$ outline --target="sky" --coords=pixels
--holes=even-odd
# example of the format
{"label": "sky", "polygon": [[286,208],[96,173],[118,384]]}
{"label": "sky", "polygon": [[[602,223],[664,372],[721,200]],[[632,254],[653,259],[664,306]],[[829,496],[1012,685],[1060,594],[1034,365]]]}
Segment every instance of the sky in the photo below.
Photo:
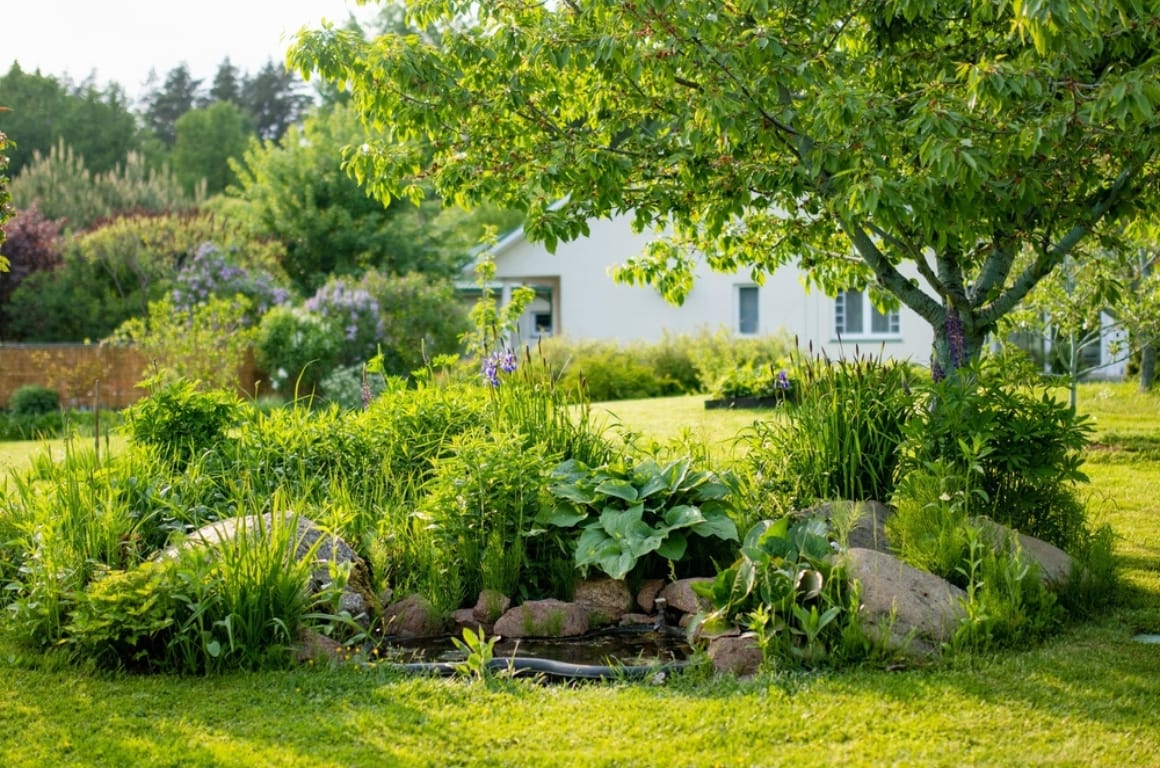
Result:
{"label": "sky", "polygon": [[39,69],[43,75],[67,76],[74,82],[81,82],[94,72],[99,87],[111,81],[121,85],[131,100],[140,99],[151,68],[156,70],[160,81],[177,65],[185,61],[193,77],[209,87],[220,63],[227,55],[240,72],[254,74],[271,58],[282,63],[291,38],[302,26],[317,28],[322,18],[341,24],[353,13],[361,20],[373,17],[375,6],[360,6],[353,0],[142,0],[4,0],[0,5],[0,74],[6,73],[15,59],[27,73]]}

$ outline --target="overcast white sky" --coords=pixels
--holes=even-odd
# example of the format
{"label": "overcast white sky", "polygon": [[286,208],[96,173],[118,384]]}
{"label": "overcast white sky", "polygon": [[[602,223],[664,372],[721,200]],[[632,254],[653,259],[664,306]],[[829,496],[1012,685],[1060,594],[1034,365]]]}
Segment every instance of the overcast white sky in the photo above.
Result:
{"label": "overcast white sky", "polygon": [[228,56],[239,71],[255,74],[269,58],[282,62],[291,37],[303,26],[315,28],[324,17],[341,25],[352,12],[361,20],[373,17],[376,6],[359,6],[352,0],[124,0],[4,0],[0,5],[0,74],[6,73],[15,59],[24,70],[59,76],[67,75],[76,83],[95,72],[98,85],[118,82],[133,101],[140,97],[151,68],[155,68],[160,78],[184,60],[194,77],[209,86],[220,62]]}

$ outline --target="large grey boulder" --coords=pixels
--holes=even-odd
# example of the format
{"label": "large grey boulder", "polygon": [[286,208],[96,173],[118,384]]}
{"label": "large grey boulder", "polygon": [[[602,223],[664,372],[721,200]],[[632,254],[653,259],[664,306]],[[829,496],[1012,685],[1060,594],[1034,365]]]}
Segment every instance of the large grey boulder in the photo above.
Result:
{"label": "large grey boulder", "polygon": [[966,616],[966,592],[939,577],[908,565],[894,557],[871,549],[851,548],[839,558],[850,578],[860,584],[861,607],[860,611],[863,628],[872,639],[893,651],[906,655],[929,655],[937,652],[943,643],[948,642]]}
{"label": "large grey boulder", "polygon": [[494,624],[494,634],[509,638],[536,637],[570,637],[582,635],[589,630],[588,612],[580,605],[552,599],[525,602],[503,614]]}
{"label": "large grey boulder", "polygon": [[[370,570],[366,563],[341,537],[325,531],[309,518],[286,512],[276,521],[272,512],[261,515],[240,516],[211,523],[192,532],[180,543],[179,548],[204,547],[209,551],[235,540],[241,535],[269,535],[276,524],[295,524],[295,557],[300,561],[311,555],[315,566],[307,588],[312,595],[330,588],[333,582],[332,571],[346,571],[346,582],[339,600],[340,609],[349,612],[352,617],[366,623],[377,610],[377,601],[372,590]],[[177,556],[179,547],[171,547],[158,556],[170,558]]]}
{"label": "large grey boulder", "polygon": [[826,502],[796,513],[800,517],[816,517],[826,520],[840,543],[847,548],[862,548],[889,553],[888,539],[885,528],[885,521],[892,515],[894,510],[886,505],[874,500],[860,501],[839,500]]}
{"label": "large grey boulder", "polygon": [[1023,562],[1036,566],[1040,579],[1048,589],[1057,590],[1065,586],[1071,579],[1075,565],[1073,558],[1061,549],[1047,542],[1011,529],[986,517],[974,517],[969,521],[982,532],[984,538],[998,553],[1013,554],[1016,548],[1020,551]]}

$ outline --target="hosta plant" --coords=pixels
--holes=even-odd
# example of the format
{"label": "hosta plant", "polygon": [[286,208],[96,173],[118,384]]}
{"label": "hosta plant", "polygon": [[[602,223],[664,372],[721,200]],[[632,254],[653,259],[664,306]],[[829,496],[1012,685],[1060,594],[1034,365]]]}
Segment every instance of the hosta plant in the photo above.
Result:
{"label": "hosta plant", "polygon": [[636,576],[665,575],[665,571],[644,573],[652,568],[683,560],[696,548],[697,539],[714,539],[720,542],[737,541],[737,528],[730,514],[733,510],[731,480],[709,471],[694,469],[690,458],[682,458],[662,465],[649,458],[634,464],[607,464],[592,468],[575,459],[558,464],[551,473],[549,489],[559,503],[536,517],[541,525],[578,531],[575,541],[575,565],[583,572],[594,567],[617,580],[636,570]]}

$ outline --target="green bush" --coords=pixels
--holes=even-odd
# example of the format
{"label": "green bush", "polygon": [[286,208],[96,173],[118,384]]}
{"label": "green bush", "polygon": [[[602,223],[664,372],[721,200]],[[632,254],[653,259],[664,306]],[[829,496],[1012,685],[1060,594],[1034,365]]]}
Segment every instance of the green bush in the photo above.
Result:
{"label": "green bush", "polygon": [[755,366],[752,362],[747,362],[727,372],[714,383],[711,392],[714,398],[725,399],[748,398],[760,398],[786,402],[796,401],[798,389],[785,368],[776,369],[771,365]]}
{"label": "green bush", "polygon": [[183,379],[177,379],[167,382],[160,378],[154,378],[142,384],[150,389],[150,394],[124,412],[125,425],[132,439],[139,443],[156,447],[161,456],[179,466],[184,466],[194,457],[222,442],[226,438],[228,429],[235,424],[240,414],[240,403],[233,394],[222,391],[199,391],[193,382]]}
{"label": "green bush", "polygon": [[786,364],[795,354],[796,344],[784,334],[755,338],[749,337],[739,338],[723,329],[712,333],[704,330],[698,335],[681,340],[698,375],[700,392],[712,392],[716,384],[732,372],[745,367],[755,370],[779,369],[790,367]]}
{"label": "green bush", "polygon": [[658,373],[643,358],[639,351],[610,342],[598,341],[573,342],[552,338],[541,343],[542,351],[551,368],[558,387],[574,401],[584,400],[599,402],[656,397],[667,391],[666,383],[659,378]]}
{"label": "green bush", "polygon": [[[106,572],[90,582],[79,596],[64,630],[65,642],[78,657],[93,660],[102,666],[137,670],[201,674],[228,669],[286,668],[292,661],[291,648],[300,627],[304,625],[312,605],[305,588],[314,567],[312,554],[295,558],[297,526],[293,517],[276,514],[221,543],[181,547],[171,559],[144,563],[130,570]],[[209,556],[202,549],[207,546],[214,550]]]}
{"label": "green bush", "polygon": [[[976,471],[979,480],[971,482],[985,494],[986,504],[976,506],[979,514],[1070,551],[1085,537],[1087,527],[1085,510],[1076,495],[1076,484],[1087,480],[1081,469],[1083,448],[1092,429],[1089,422],[1053,396],[1048,385],[1037,373],[1014,365],[1009,359],[984,358],[976,367],[961,369],[955,377],[920,388],[920,406],[907,426],[900,470],[903,474],[934,461],[944,461],[963,475]],[[965,434],[978,444],[972,447],[961,442]]]}
{"label": "green bush", "polygon": [[441,576],[434,582],[446,588],[437,595],[428,595],[438,607],[448,610],[458,608],[464,600],[473,601],[483,588],[513,597],[536,598],[567,595],[571,584],[552,584],[552,578],[558,571],[547,561],[564,557],[563,551],[552,552],[548,537],[531,538],[535,518],[541,509],[548,470],[555,460],[540,444],[527,451],[524,435],[496,432],[478,427],[456,435],[448,444],[449,455],[437,462],[432,476],[425,486],[420,511],[432,527],[438,544],[437,571]]}
{"label": "green bush", "polygon": [[78,410],[62,411],[57,410],[49,413],[19,416],[11,413],[0,412],[0,441],[37,440],[76,437],[91,437],[99,430],[103,435],[117,428],[121,420],[120,413],[101,409],[97,415],[92,411],[82,411]]}
{"label": "green bush", "polygon": [[265,372],[274,391],[286,397],[309,397],[319,390],[323,377],[335,367],[342,348],[340,335],[322,315],[299,308],[280,306],[274,308],[263,317],[258,327],[254,349],[256,362],[260,369]]}
{"label": "green bush", "polygon": [[59,395],[56,391],[41,385],[30,384],[19,387],[12,393],[9,403],[9,409],[14,416],[37,416],[56,412],[59,407]]}
{"label": "green bush", "polygon": [[616,580],[631,575],[634,583],[646,578],[663,578],[674,572],[682,576],[704,576],[714,573],[716,559],[733,552],[727,542],[737,542],[737,528],[732,516],[736,484],[707,470],[694,469],[690,458],[677,459],[662,465],[648,458],[634,463],[628,459],[592,468],[578,460],[567,460],[552,469],[550,490],[557,502],[554,507],[546,507],[536,521],[545,528],[567,532],[576,567],[583,573],[594,567]]}
{"label": "green bush", "polygon": [[377,348],[382,354],[384,372],[390,375],[407,376],[426,365],[430,360],[440,355],[458,353],[460,346],[459,340],[470,328],[467,311],[459,300],[451,283],[428,275],[414,274],[391,276],[372,270],[364,274],[359,283],[379,304],[382,322],[382,335],[377,340]]}
{"label": "green bush", "polygon": [[796,518],[788,515],[778,519],[761,521],[747,532],[736,563],[720,571],[713,582],[693,587],[710,601],[713,609],[701,618],[700,629],[710,633],[738,626],[755,634],[766,663],[814,666],[826,661],[844,659],[866,651],[866,645],[857,621],[858,598],[848,586],[843,571],[834,565],[830,531],[825,521],[817,518]]}

